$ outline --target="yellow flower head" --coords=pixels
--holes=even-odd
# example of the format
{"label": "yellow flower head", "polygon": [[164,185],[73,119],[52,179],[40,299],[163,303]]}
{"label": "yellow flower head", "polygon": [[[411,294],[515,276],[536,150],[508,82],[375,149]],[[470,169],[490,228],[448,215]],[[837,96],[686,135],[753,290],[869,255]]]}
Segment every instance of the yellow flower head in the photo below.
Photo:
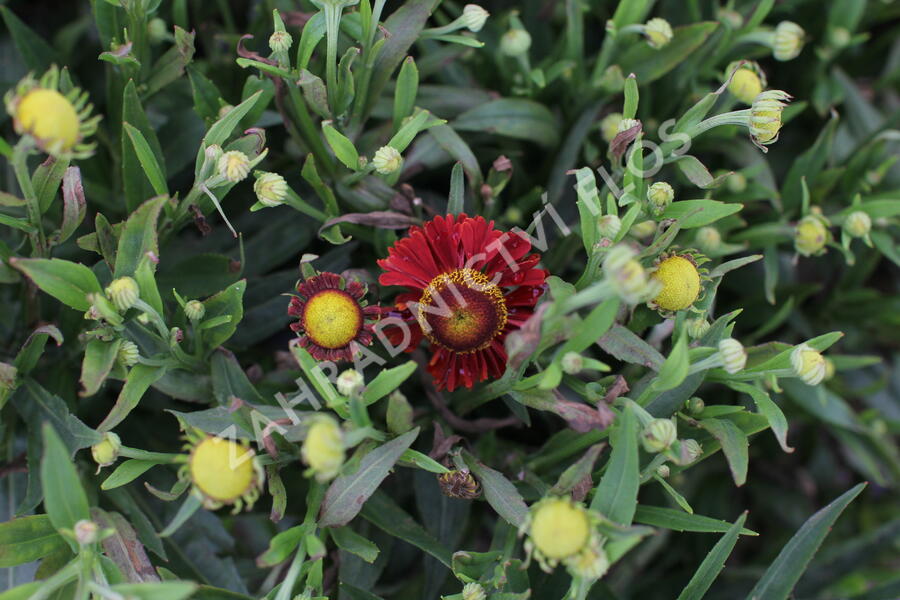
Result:
{"label": "yellow flower head", "polygon": [[93,153],[94,145],[81,142],[95,132],[100,116],[91,117],[92,106],[87,103],[88,95],[75,87],[63,93],[59,91],[60,77],[59,70],[54,66],[38,80],[30,74],[6,94],[5,101],[7,111],[13,118],[14,128],[18,134],[31,137],[39,149],[56,158],[87,158]]}
{"label": "yellow flower head", "polygon": [[822,254],[829,239],[829,233],[827,227],[820,217],[810,214],[799,221],[795,228],[794,235],[794,245],[797,253],[803,256],[809,256]]}
{"label": "yellow flower head", "polygon": [[552,564],[575,555],[587,547],[592,536],[592,525],[589,513],[582,505],[566,498],[548,497],[535,504],[531,509],[528,526],[529,540],[540,557]]}
{"label": "yellow flower head", "polygon": [[734,62],[728,65],[726,72],[733,74],[727,86],[730,93],[743,103],[750,105],[754,100],[766,87],[766,79],[764,73],[757,63],[750,61],[743,61],[743,63]]}
{"label": "yellow flower head", "polygon": [[676,311],[688,308],[697,300],[701,291],[701,276],[693,257],[687,255],[674,255],[664,259],[658,265],[652,277],[662,285],[662,289],[652,302],[657,308],[667,311]]}
{"label": "yellow flower head", "polygon": [[341,428],[333,418],[325,415],[317,415],[308,429],[301,451],[304,462],[310,467],[309,471],[314,474],[317,480],[321,482],[326,482],[336,477],[344,461],[345,456]]}
{"label": "yellow flower head", "polygon": [[217,436],[207,436],[197,432],[187,434],[190,441],[188,447],[191,451],[187,464],[187,469],[196,494],[201,497],[206,508],[215,509],[225,505],[234,505],[234,512],[240,511],[245,503],[250,507],[258,498],[264,478],[262,470],[252,449],[241,443]]}

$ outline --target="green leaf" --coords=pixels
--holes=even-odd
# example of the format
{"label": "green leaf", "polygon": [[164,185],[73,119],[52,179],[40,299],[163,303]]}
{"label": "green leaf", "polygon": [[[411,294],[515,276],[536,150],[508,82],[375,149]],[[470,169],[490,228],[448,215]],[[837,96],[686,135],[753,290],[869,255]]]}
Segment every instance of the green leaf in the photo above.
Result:
{"label": "green leaf", "polygon": [[456,131],[471,131],[481,133],[490,133],[530,141],[546,148],[555,147],[559,142],[559,134],[560,128],[556,118],[545,105],[529,100],[516,98],[501,98],[475,107],[461,114],[451,124]]}
{"label": "green leaf", "polygon": [[[687,513],[683,511],[669,508],[643,505],[639,505],[635,513],[634,521],[643,524],[683,532],[722,533],[730,530],[731,524],[726,521],[700,515]],[[741,527],[739,534],[743,535],[756,536],[756,532]]]}
{"label": "green leaf", "polygon": [[728,203],[712,200],[679,200],[669,205],[663,213],[663,217],[669,219],[677,219],[681,229],[695,228],[708,225],[738,212],[744,207],[740,203]]}
{"label": "green leaf", "polygon": [[365,502],[375,491],[388,474],[399,458],[418,436],[419,428],[416,428],[374,449],[363,457],[357,470],[352,474],[339,477],[331,484],[324,498],[319,523],[323,527],[344,526],[357,515]]}
{"label": "green leaf", "polygon": [[[42,428],[44,446],[40,472],[44,496],[44,507],[54,528],[73,530],[77,521],[90,519],[89,505],[73,461],[70,458],[70,453],[51,424],[45,423]],[[77,552],[77,545],[73,540],[68,543]]]}
{"label": "green leaf", "polygon": [[745,511],[727,531],[707,555],[677,599],[678,600],[702,600],[708,590],[724,566],[725,562],[735,546],[747,515]]}
{"label": "green leaf", "polygon": [[598,511],[612,521],[626,526],[631,524],[637,505],[637,498],[640,482],[638,440],[639,421],[630,402],[619,414],[610,437],[612,450],[606,470],[595,490],[591,504],[591,508]]}
{"label": "green leaf", "polygon": [[419,109],[415,112],[414,116],[405,122],[393,137],[389,140],[388,145],[402,153],[412,142],[420,132],[431,128],[445,125],[446,121],[442,119],[438,119],[428,111]]}
{"label": "green leaf", "polygon": [[394,96],[393,117],[393,129],[395,132],[399,130],[402,124],[403,119],[412,114],[416,99],[419,80],[419,76],[415,61],[412,56],[408,56],[403,62],[397,77]]}
{"label": "green leaf", "polygon": [[14,519],[0,524],[0,568],[6,568],[34,561],[68,547],[65,541],[59,534],[47,515],[35,515]]}
{"label": "green leaf", "polygon": [[98,428],[99,431],[109,431],[122,422],[136,406],[148,388],[165,374],[166,367],[139,364],[132,367],[118,396],[115,404]]}
{"label": "green leaf", "polygon": [[42,214],[48,210],[54,201],[69,164],[69,160],[62,160],[49,157],[35,169],[32,179],[35,195],[37,197],[40,208]]}
{"label": "green leaf", "polygon": [[203,119],[208,122],[214,121],[218,114],[220,108],[221,94],[215,84],[204,75],[196,68],[196,67],[192,66],[187,69],[191,86],[195,112]]}
{"label": "green leaf", "polygon": [[515,527],[520,527],[526,520],[528,513],[528,507],[520,494],[513,484],[501,473],[486,466],[475,457],[468,453],[463,453],[469,468],[477,477],[483,488],[485,498],[498,515]]}
{"label": "green leaf", "polygon": [[262,555],[258,557],[256,562],[259,567],[273,567],[285,561],[297,548],[309,531],[308,525],[298,525],[280,532],[271,538],[268,548]]}
{"label": "green leaf", "polygon": [[860,494],[867,484],[860,483],[846,492],[809,518],[784,547],[748,595],[746,600],[786,600],[827,535],[835,522],[846,507]]}
{"label": "green leaf", "polygon": [[87,311],[92,304],[86,298],[87,294],[101,292],[100,284],[92,271],[86,265],[60,259],[41,259],[9,258],[9,264],[26,275],[43,291],[63,303],[78,311]]}
{"label": "green leaf", "polygon": [[393,391],[397,388],[417,370],[417,364],[412,359],[403,364],[392,368],[380,371],[376,377],[367,385],[363,393],[363,401],[366,405],[370,405]]}
{"label": "green leaf", "polygon": [[135,152],[145,175],[150,182],[156,195],[167,195],[168,191],[161,165],[157,161],[150,148],[149,144],[140,131],[128,123],[123,121],[123,126],[133,146]]}
{"label": "green leaf", "polygon": [[101,483],[101,489],[106,490],[114,489],[129,483],[159,463],[153,461],[132,459],[126,461],[119,465],[114,472]]}
{"label": "green leaf", "polygon": [[584,455],[566,469],[560,476],[555,485],[551,488],[550,493],[557,495],[566,494],[570,492],[580,483],[593,472],[594,466],[605,445],[601,443],[593,445],[586,451]]}
{"label": "green leaf", "polygon": [[117,248],[114,274],[115,278],[134,275],[139,265],[149,252],[159,256],[157,229],[157,223],[162,206],[169,200],[167,196],[160,196],[146,201],[131,213],[121,229]]}
{"label": "green leaf", "polygon": [[670,354],[661,367],[652,387],[655,391],[664,391],[672,389],[678,386],[684,381],[687,376],[690,362],[688,354],[687,335],[681,335],[675,344]]}
{"label": "green leaf", "polygon": [[767,392],[753,385],[741,382],[729,382],[728,386],[737,391],[750,395],[753,399],[760,414],[764,415],[768,421],[769,425],[779,444],[785,452],[790,453],[794,451],[794,448],[790,447],[787,442],[788,424],[786,417],[781,409],[771,398]]}
{"label": "green leaf", "polygon": [[109,342],[96,339],[87,342],[83,361],[80,381],[82,386],[79,395],[83,397],[93,396],[97,392],[111,371],[115,363],[118,351],[122,343],[122,339],[116,339]]}
{"label": "green leaf", "polygon": [[465,197],[464,170],[461,162],[457,161],[454,165],[451,172],[450,191],[449,189],[447,212],[449,214],[458,214],[464,211]]}
{"label": "green leaf", "polygon": [[219,293],[207,299],[203,302],[205,309],[205,320],[226,315],[231,317],[229,321],[203,330],[202,334],[204,345],[207,349],[217,348],[232,336],[243,316],[243,295],[246,288],[246,280],[242,279]]}
{"label": "green leaf", "polygon": [[245,115],[252,109],[259,100],[263,94],[264,90],[259,90],[231,110],[212,125],[204,137],[203,141],[199,149],[195,164],[195,176],[198,174],[205,156],[205,151],[206,147],[215,144],[223,146]]}
{"label": "green leaf", "polygon": [[338,160],[351,170],[356,171],[360,169],[359,160],[359,155],[352,141],[338,131],[331,125],[331,121],[322,121],[322,130],[328,143]]}
{"label": "green leaf", "polygon": [[392,536],[405,541],[424,551],[437,559],[447,567],[451,566],[451,552],[439,542],[408,514],[401,508],[385,492],[377,491],[370,498],[362,508],[361,516],[368,521]]}
{"label": "green leaf", "polygon": [[749,458],[748,457],[748,448],[749,444],[747,436],[739,427],[729,420],[712,418],[700,420],[700,426],[711,434],[721,445],[736,485],[741,487],[746,481]]}
{"label": "green leaf", "polygon": [[119,584],[111,586],[112,591],[128,598],[134,598],[138,600],[183,600],[190,597],[197,589],[198,584],[188,581],[167,581],[165,582],[152,582]]}
{"label": "green leaf", "polygon": [[29,70],[42,73],[57,61],[56,53],[50,45],[30,28],[5,6],[0,6],[0,13],[18,51]]}
{"label": "green leaf", "polygon": [[355,532],[349,527],[345,526],[332,529],[330,533],[332,538],[337,546],[342,549],[358,556],[369,563],[373,563],[378,556],[379,550],[377,546],[366,538]]}
{"label": "green leaf", "polygon": [[719,24],[715,22],[701,22],[685,26],[674,28],[672,40],[662,49],[655,49],[645,43],[637,43],[632,45],[621,57],[618,62],[623,73],[635,73],[639,85],[645,85],[661,77],[676,67],[698,49]]}
{"label": "green leaf", "polygon": [[18,372],[19,377],[26,375],[36,367],[40,358],[43,353],[48,338],[52,338],[59,347],[63,342],[63,336],[57,327],[50,325],[44,325],[35,329],[25,341],[15,359],[14,365]]}

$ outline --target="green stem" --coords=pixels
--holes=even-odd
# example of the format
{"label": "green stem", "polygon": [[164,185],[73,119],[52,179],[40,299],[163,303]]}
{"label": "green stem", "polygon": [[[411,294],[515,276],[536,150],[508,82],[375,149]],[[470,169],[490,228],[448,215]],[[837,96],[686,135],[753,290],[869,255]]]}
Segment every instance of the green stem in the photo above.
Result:
{"label": "green stem", "polygon": [[329,105],[333,115],[336,104],[336,100],[339,93],[337,82],[337,48],[342,10],[342,6],[326,2],[323,7],[326,24],[326,82]]}
{"label": "green stem", "polygon": [[12,159],[12,164],[17,181],[26,202],[26,208],[29,221],[35,228],[35,232],[29,234],[32,247],[32,256],[46,257],[48,255],[45,235],[43,230],[40,206],[34,190],[33,183],[27,165],[27,159],[33,146],[31,140],[26,136],[15,146]]}

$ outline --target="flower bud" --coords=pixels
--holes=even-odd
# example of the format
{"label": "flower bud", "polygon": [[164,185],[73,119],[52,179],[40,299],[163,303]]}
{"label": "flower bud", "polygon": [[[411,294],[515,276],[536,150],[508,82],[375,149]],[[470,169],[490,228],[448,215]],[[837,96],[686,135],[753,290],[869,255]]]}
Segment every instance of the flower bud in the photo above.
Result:
{"label": "flower bud", "polygon": [[665,19],[659,18],[652,18],[644,26],[644,34],[649,45],[655,49],[659,49],[669,44],[673,37],[673,31],[670,25]]}
{"label": "flower bud", "polygon": [[834,362],[830,358],[825,358],[825,375],[822,381],[828,381],[833,378],[836,372],[836,367]]}
{"label": "flower bud", "polygon": [[871,218],[866,212],[860,211],[854,211],[848,215],[843,225],[844,230],[850,237],[859,238],[866,236],[870,232],[872,224]]}
{"label": "flower bud", "polygon": [[698,229],[695,235],[695,244],[708,255],[717,251],[721,248],[722,242],[721,233],[714,227],[706,226]]}
{"label": "flower bud", "polygon": [[121,441],[118,435],[112,432],[106,432],[101,441],[91,447],[91,453],[94,460],[100,467],[105,467],[114,464],[118,458],[121,447]]}
{"label": "flower bud", "polygon": [[324,415],[317,415],[310,426],[301,449],[302,457],[318,481],[323,483],[332,479],[337,475],[344,461],[344,451],[341,428],[332,417]]}
{"label": "flower bud", "polygon": [[500,52],[511,57],[517,57],[523,55],[529,51],[532,42],[530,34],[526,30],[519,28],[509,29],[501,38],[500,43]]}
{"label": "flower bud", "polygon": [[782,90],[769,90],[761,93],[753,100],[750,110],[749,127],[751,138],[758,144],[767,145],[776,142],[782,125],[782,113],[791,96]]}
{"label": "flower bud", "polygon": [[277,173],[265,172],[259,175],[254,184],[254,191],[259,202],[265,206],[270,207],[278,206],[282,204],[287,194],[287,185],[283,177]]}
{"label": "flower bud", "polygon": [[293,42],[292,36],[287,31],[274,31],[269,39],[269,47],[273,53],[284,53],[290,50]]}
{"label": "flower bud", "polygon": [[451,498],[464,499],[475,499],[480,495],[481,491],[480,485],[474,477],[467,469],[459,470],[454,469],[439,475],[438,482],[442,493]]}
{"label": "flower bud", "polygon": [[490,14],[489,12],[480,6],[475,4],[468,4],[464,6],[462,16],[464,26],[473,32],[479,32],[483,27]]}
{"label": "flower bud", "polygon": [[656,474],[660,477],[664,479],[670,477],[670,466],[664,464],[657,467]]}
{"label": "flower bud", "polygon": [[633,224],[629,232],[632,236],[640,239],[649,237],[653,235],[657,228],[657,223],[652,220],[646,220]]}
{"label": "flower bud", "polygon": [[125,367],[130,367],[137,363],[140,357],[139,348],[135,343],[128,340],[123,340],[119,348],[117,355],[117,361]]}
{"label": "flower bud", "polygon": [[139,287],[136,281],[131,277],[125,276],[113,280],[105,290],[107,296],[118,311],[123,312],[133,307],[139,298]]}
{"label": "flower bud", "polygon": [[621,221],[618,216],[610,214],[601,216],[598,220],[598,229],[599,233],[602,238],[613,239],[618,235],[621,229]]}
{"label": "flower bud", "polygon": [[742,344],[737,340],[733,338],[725,338],[718,343],[718,351],[723,363],[723,369],[730,374],[735,374],[744,369],[747,361],[747,353]]}
{"label": "flower bud", "polygon": [[800,26],[793,22],[789,21],[782,21],[775,28],[772,46],[773,56],[777,61],[789,61],[799,55],[802,50],[805,38],[805,32]]}
{"label": "flower bud", "polygon": [[413,428],[413,411],[412,407],[404,394],[399,391],[395,391],[389,395],[386,419],[388,430],[392,433],[398,435],[406,432]]}
{"label": "flower bud", "polygon": [[704,317],[700,317],[688,320],[686,323],[686,330],[690,338],[695,340],[702,338],[711,327],[710,323]]}
{"label": "flower bud", "polygon": [[640,120],[629,118],[620,120],[617,127],[617,134],[628,130],[641,124]]}
{"label": "flower bud", "polygon": [[805,343],[795,347],[790,356],[792,368],[796,376],[810,386],[818,385],[824,379],[827,369],[825,358],[817,351]]}
{"label": "flower bud", "polygon": [[86,546],[96,543],[98,540],[99,526],[93,521],[83,519],[76,522],[74,526],[74,532],[75,538],[79,545]]}
{"label": "flower bud", "polygon": [[244,152],[233,150],[224,153],[218,160],[217,165],[218,173],[228,181],[234,183],[240,182],[248,176],[250,169],[250,160]]}
{"label": "flower bud", "polygon": [[684,460],[684,465],[690,464],[696,461],[703,454],[702,446],[694,439],[681,440],[681,446],[682,456]]}
{"label": "flower bud", "polygon": [[152,19],[148,22],[148,31],[151,41],[158,43],[167,39],[169,35],[169,31],[166,22],[162,19],[157,17]]}
{"label": "flower bud", "polygon": [[204,317],[205,313],[205,305],[198,300],[191,300],[186,302],[183,309],[186,317],[192,321],[198,321]]}
{"label": "flower bud", "polygon": [[217,144],[211,144],[205,148],[204,153],[205,157],[216,164],[223,154],[222,148]]}
{"label": "flower bud", "polygon": [[584,368],[584,361],[582,356],[576,352],[568,352],[562,357],[561,364],[562,368],[565,373],[572,375],[578,374]]}
{"label": "flower bud", "polygon": [[654,214],[659,215],[663,213],[668,206],[674,199],[674,191],[670,184],[663,181],[659,181],[653,183],[648,189],[647,194],[647,198],[649,202],[651,210]]}
{"label": "flower bud", "polygon": [[336,381],[336,387],[339,393],[348,397],[352,396],[362,390],[364,386],[364,379],[363,375],[354,369],[346,369],[338,377]]}
{"label": "flower bud", "polygon": [[610,249],[603,262],[603,267],[606,277],[622,300],[629,304],[636,304],[642,301],[650,292],[649,278],[643,266],[636,260],[634,251],[623,245],[618,245]]}
{"label": "flower bud", "polygon": [[462,600],[486,600],[487,596],[483,587],[478,582],[469,582],[464,587],[462,591]]}
{"label": "flower bud", "polygon": [[821,218],[813,215],[808,215],[799,221],[795,228],[794,235],[794,246],[797,253],[803,256],[808,256],[817,255],[823,253],[826,244],[828,240],[828,231]]}
{"label": "flower bud", "polygon": [[846,47],[850,43],[852,36],[850,32],[844,27],[834,27],[828,34],[828,40],[831,46],[838,49]]}
{"label": "flower bud", "polygon": [[725,183],[728,190],[732,193],[738,194],[746,190],[747,184],[747,180],[745,175],[738,172],[736,172],[731,174],[726,178]]}
{"label": "flower bud", "polygon": [[693,258],[689,255],[674,255],[664,259],[657,266],[652,275],[653,280],[658,282],[661,288],[658,294],[653,300],[654,307],[666,311],[675,311],[687,309],[697,300],[702,289],[700,274]]}
{"label": "flower bud", "polygon": [[766,85],[766,79],[760,67],[754,62],[747,62],[741,63],[735,62],[728,65],[726,72],[731,75],[727,88],[730,93],[742,102],[749,105],[753,103],[754,99],[763,91]]}
{"label": "flower bud", "polygon": [[677,438],[677,426],[672,420],[659,418],[653,420],[644,428],[641,439],[645,450],[650,453],[657,453],[668,449]]}
{"label": "flower bud", "polygon": [[608,143],[611,142],[619,131],[619,124],[622,120],[622,113],[610,113],[603,118],[600,122],[600,129],[602,138]]}
{"label": "flower bud", "polygon": [[588,581],[593,581],[603,576],[609,568],[610,564],[608,557],[602,546],[598,543],[592,542],[575,555],[565,560],[565,564],[570,574]]}
{"label": "flower bud", "polygon": [[699,414],[703,412],[705,408],[705,403],[703,399],[695,396],[688,399],[685,404],[685,407],[689,413],[695,415]]}
{"label": "flower bud", "polygon": [[388,175],[395,172],[401,167],[403,160],[399,151],[391,146],[384,146],[377,150],[372,160],[372,163],[378,173],[384,175]]}

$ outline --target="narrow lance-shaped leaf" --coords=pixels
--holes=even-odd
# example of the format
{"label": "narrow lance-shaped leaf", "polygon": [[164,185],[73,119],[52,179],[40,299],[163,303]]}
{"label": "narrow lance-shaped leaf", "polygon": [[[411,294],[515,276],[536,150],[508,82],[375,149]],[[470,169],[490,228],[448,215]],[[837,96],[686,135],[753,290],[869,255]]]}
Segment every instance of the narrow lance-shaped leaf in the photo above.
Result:
{"label": "narrow lance-shaped leaf", "polygon": [[724,566],[726,560],[735,546],[747,515],[745,511],[714,546],[703,561],[679,596],[677,600],[701,600],[704,596]]}
{"label": "narrow lance-shaped leaf", "polygon": [[636,510],[638,489],[640,483],[638,441],[638,421],[631,404],[627,404],[619,416],[611,437],[612,450],[607,469],[597,487],[590,507],[600,512],[612,521],[624,525],[630,525]]}

